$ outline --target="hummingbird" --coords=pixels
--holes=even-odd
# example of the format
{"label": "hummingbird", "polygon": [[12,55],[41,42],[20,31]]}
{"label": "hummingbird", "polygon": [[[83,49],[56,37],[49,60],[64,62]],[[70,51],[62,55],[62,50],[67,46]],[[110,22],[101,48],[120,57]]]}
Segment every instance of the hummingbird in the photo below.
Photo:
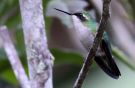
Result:
{"label": "hummingbird", "polygon": [[[81,34],[84,35],[85,35],[85,37],[81,37],[80,40],[81,42],[88,52],[89,52],[89,51],[92,46],[93,40],[94,42],[94,38],[96,34],[96,32],[97,22],[95,21],[94,20],[87,11],[72,13],[67,12],[56,8],[53,8],[56,10],[64,13],[73,17],[73,20],[77,20],[75,24],[77,33]],[[111,43],[110,45],[109,38],[107,33],[106,31],[103,35],[103,37],[96,53],[96,57],[95,55],[94,60],[97,64],[106,74],[115,79],[118,79],[121,74],[119,69],[118,66],[117,66],[112,54]],[[86,32],[85,34],[82,33],[82,29],[80,28],[81,26],[77,27],[77,26],[79,22],[80,20],[80,24],[78,25],[83,25],[82,27],[84,27],[83,29],[87,31]]]}

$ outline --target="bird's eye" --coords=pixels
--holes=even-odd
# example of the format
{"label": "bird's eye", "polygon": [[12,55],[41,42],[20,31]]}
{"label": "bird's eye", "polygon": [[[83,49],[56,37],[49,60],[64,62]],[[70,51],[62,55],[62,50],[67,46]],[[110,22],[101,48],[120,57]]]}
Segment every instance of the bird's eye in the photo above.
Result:
{"label": "bird's eye", "polygon": [[86,21],[87,20],[85,15],[82,13],[76,13],[73,15],[75,15],[82,21]]}

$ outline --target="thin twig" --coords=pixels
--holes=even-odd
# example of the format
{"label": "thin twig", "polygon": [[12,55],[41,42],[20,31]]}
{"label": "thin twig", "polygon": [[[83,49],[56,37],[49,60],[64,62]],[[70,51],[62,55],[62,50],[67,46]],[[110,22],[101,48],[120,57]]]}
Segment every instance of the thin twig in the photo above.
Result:
{"label": "thin twig", "polygon": [[110,17],[109,10],[109,8],[111,0],[103,0],[103,11],[99,27],[95,38],[91,49],[90,50],[90,51],[84,63],[80,72],[73,88],[81,88],[81,87],[86,76],[89,70],[91,64],[90,64],[92,60],[92,57],[93,59],[95,55],[98,47],[102,38],[103,34],[105,30],[106,25],[109,17]]}
{"label": "thin twig", "polygon": [[42,0],[19,0],[20,4],[21,15],[22,19],[23,27],[24,37],[26,49],[27,55],[28,65],[29,69],[29,73],[31,84],[31,88],[53,88],[52,81],[52,74],[53,58],[48,48],[46,35],[45,30],[45,24],[43,14]]}
{"label": "thin twig", "polygon": [[15,48],[11,40],[10,36],[8,32],[8,30],[6,26],[1,26],[0,29],[0,36],[2,40],[3,44],[3,48],[4,48],[10,62],[13,70],[16,76],[16,77],[19,81],[22,87],[23,88],[30,88],[30,86],[27,75],[26,74],[22,65],[18,56]]}

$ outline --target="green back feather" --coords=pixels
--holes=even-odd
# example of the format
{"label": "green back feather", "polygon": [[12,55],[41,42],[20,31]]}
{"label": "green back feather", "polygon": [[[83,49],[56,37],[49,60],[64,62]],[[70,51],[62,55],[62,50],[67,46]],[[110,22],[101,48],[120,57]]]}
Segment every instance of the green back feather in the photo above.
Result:
{"label": "green back feather", "polygon": [[[85,11],[83,12],[87,19],[85,22],[83,22],[84,25],[89,28],[89,30],[93,32],[95,34],[97,31],[98,24],[92,17],[88,12]],[[108,41],[109,39],[107,32],[104,32],[103,37],[104,39]]]}
{"label": "green back feather", "polygon": [[94,32],[95,33],[96,33],[97,25],[98,27],[97,23],[91,16],[88,12],[85,11],[83,12],[86,17],[88,20],[82,23],[84,24],[84,25],[90,29],[90,31]]}

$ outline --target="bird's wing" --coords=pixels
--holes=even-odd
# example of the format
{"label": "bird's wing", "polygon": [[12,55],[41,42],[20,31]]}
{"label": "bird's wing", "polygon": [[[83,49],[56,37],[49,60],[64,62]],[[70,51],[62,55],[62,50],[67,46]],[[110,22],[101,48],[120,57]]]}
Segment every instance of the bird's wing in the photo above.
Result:
{"label": "bird's wing", "polygon": [[100,54],[96,56],[95,55],[95,60],[97,64],[101,67],[104,72],[113,78],[118,79],[121,74],[112,56],[111,52],[109,48],[108,43],[105,39],[102,39],[100,46],[102,54]]}

